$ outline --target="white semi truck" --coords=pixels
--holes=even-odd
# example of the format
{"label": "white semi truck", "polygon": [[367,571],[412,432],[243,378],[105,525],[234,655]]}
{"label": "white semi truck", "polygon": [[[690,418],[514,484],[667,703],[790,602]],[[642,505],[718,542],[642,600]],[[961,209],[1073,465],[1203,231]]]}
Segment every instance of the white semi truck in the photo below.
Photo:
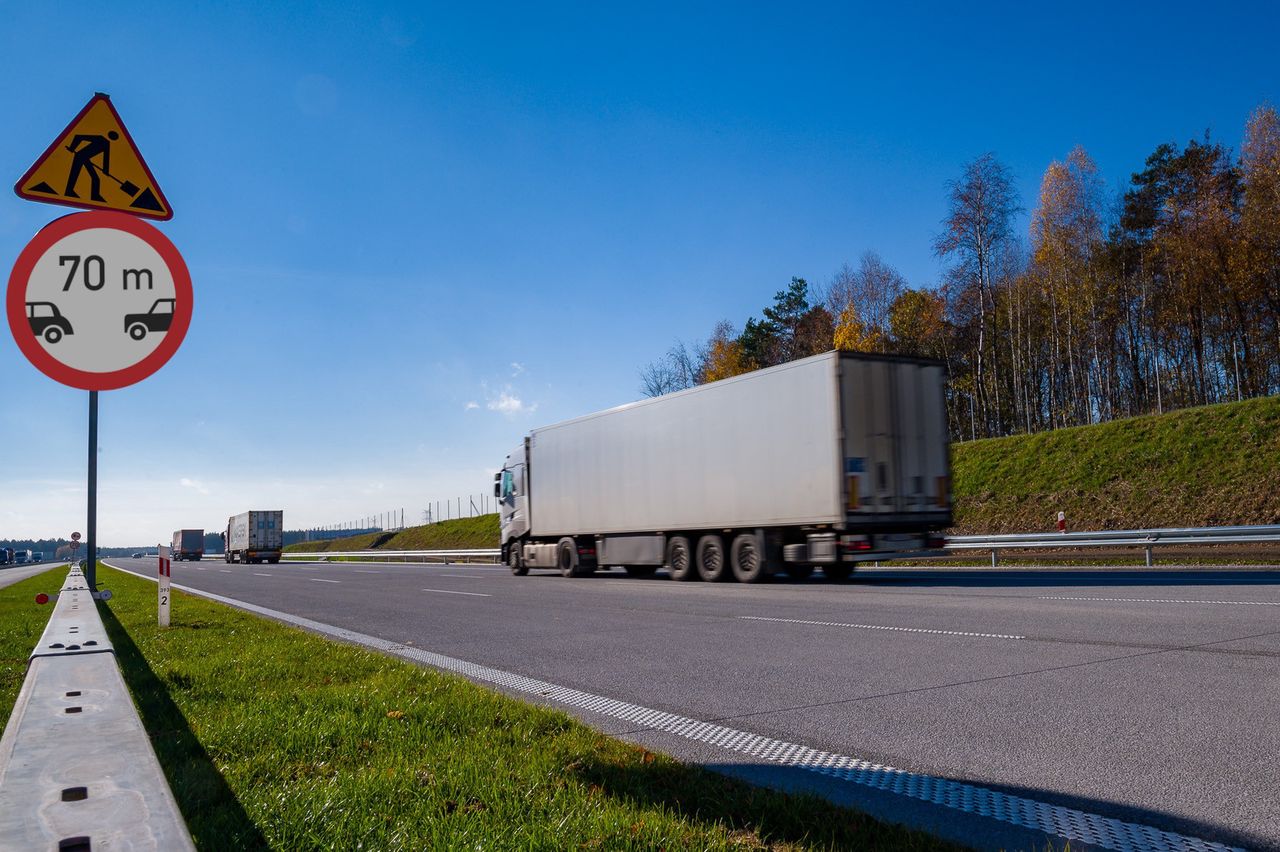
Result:
{"label": "white semi truck", "polygon": [[758,582],[779,571],[805,578],[818,566],[831,579],[847,579],[856,563],[934,554],[945,544],[939,532],[952,524],[949,449],[944,397],[945,366],[933,360],[830,352],[536,429],[506,459],[493,484],[499,502],[502,558],[516,576],[532,568],[553,568],[570,577],[617,565],[634,575],[650,575],[664,565],[675,580]]}
{"label": "white semi truck", "polygon": [[283,510],[253,510],[230,517],[224,536],[224,562],[256,563],[267,562],[274,564],[279,562],[283,544]]}

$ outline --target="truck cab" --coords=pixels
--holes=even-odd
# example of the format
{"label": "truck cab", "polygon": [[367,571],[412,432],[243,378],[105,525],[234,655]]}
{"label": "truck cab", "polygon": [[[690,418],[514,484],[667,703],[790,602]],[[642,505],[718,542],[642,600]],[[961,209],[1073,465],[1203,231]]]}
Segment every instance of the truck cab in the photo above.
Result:
{"label": "truck cab", "polygon": [[503,561],[515,572],[526,571],[518,546],[511,545],[530,533],[528,479],[527,440],[506,456],[502,470],[494,475],[494,496],[498,502],[500,530],[500,542]]}

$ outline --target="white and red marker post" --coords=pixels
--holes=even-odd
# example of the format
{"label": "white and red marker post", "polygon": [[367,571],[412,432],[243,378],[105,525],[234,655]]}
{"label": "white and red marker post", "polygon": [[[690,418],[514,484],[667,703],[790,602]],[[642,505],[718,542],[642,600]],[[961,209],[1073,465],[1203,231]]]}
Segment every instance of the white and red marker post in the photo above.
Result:
{"label": "white and red marker post", "polygon": [[1059,511],[1057,514],[1057,529],[1059,533],[1066,534],[1066,516],[1064,511]]}
{"label": "white and red marker post", "polygon": [[167,546],[160,546],[158,550],[159,554],[158,563],[158,624],[161,628],[170,626],[171,574],[171,549]]}

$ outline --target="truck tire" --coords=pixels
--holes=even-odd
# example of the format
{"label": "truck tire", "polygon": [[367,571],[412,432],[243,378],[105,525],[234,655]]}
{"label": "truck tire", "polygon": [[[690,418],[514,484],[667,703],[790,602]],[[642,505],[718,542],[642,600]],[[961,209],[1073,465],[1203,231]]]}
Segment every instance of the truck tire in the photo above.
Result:
{"label": "truck tire", "polygon": [[514,542],[508,547],[507,562],[508,566],[514,576],[524,576],[528,574],[528,566],[524,564],[520,554],[521,547],[518,542]]}
{"label": "truck tire", "polygon": [[224,553],[224,563],[229,564],[233,563],[232,554],[229,550]]}
{"label": "truck tire", "polygon": [[848,564],[834,563],[836,564],[823,565],[823,573],[830,581],[847,581],[851,575],[853,570],[853,566]]}
{"label": "truck tire", "polygon": [[652,565],[628,565],[623,567],[629,577],[648,577],[653,575],[656,571],[658,566]]}
{"label": "truck tire", "polygon": [[576,542],[572,539],[567,537],[560,540],[557,546],[557,566],[564,577],[580,577],[589,575],[592,571],[589,567],[582,566],[578,557]]}
{"label": "truck tire", "polygon": [[810,564],[791,564],[787,566],[786,571],[791,578],[797,580],[804,580],[810,578],[814,571],[814,566]]}
{"label": "truck tire", "polygon": [[696,564],[698,573],[703,580],[709,582],[718,582],[727,580],[731,575],[726,555],[722,537],[714,534],[701,536],[698,542],[696,554]]}
{"label": "truck tire", "polygon": [[673,536],[668,541],[666,551],[666,563],[671,579],[681,581],[695,580],[699,578],[694,562],[692,545],[686,536]]}
{"label": "truck tire", "polygon": [[731,563],[733,574],[740,583],[757,583],[767,578],[765,559],[758,542],[755,534],[745,532],[737,535],[733,541],[731,551]]}

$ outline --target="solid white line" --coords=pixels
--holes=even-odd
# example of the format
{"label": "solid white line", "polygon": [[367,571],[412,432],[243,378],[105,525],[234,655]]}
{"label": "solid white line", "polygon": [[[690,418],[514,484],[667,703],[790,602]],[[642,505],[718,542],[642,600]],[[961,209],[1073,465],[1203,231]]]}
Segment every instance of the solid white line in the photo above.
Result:
{"label": "solid white line", "polygon": [[[781,765],[801,769],[863,787],[869,787],[1039,832],[1123,852],[1175,852],[1192,848],[1204,852],[1238,852],[1233,847],[1042,801],[947,778],[909,771],[845,755],[832,753],[582,691],[476,664],[175,583],[174,588],[363,646],[522,693],[540,700],[549,700]],[[156,577],[130,572],[156,583]]]}
{"label": "solid white line", "polygon": [[332,580],[320,578],[306,578],[310,581],[315,582],[319,582],[337,584],[341,582],[337,580]]}
{"label": "solid white line", "polygon": [[274,576],[271,574],[254,572],[255,577],[256,576],[265,577],[269,577]]}
{"label": "solid white line", "polygon": [[1213,600],[1167,599],[1110,598],[1106,597],[1040,596],[1039,599],[1049,600],[1119,602],[1167,603],[1188,604],[1254,605],[1259,606],[1280,606],[1280,602]]}
{"label": "solid white line", "polygon": [[738,616],[739,619],[758,621],[787,623],[805,625],[903,632],[982,638],[990,638],[1014,640],[1022,640],[1025,636],[1000,634],[954,631],[908,627],[818,621],[752,616]]}
{"label": "solid white line", "polygon": [[488,597],[493,595],[488,594],[436,589],[424,589],[422,591],[427,592],[448,594],[474,596]]}

